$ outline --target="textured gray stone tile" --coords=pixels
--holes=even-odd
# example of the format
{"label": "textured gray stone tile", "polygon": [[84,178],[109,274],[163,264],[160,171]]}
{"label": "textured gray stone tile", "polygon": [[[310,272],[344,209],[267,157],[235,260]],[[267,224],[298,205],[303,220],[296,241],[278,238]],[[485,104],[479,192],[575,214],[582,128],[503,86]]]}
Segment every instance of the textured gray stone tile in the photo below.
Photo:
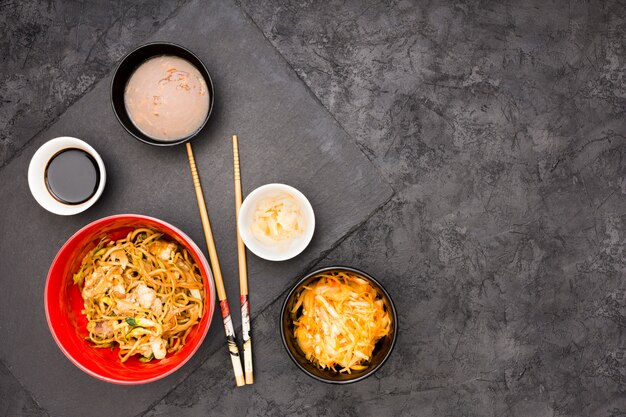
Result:
{"label": "textured gray stone tile", "polygon": [[[439,200],[450,196],[436,196],[433,190],[407,189],[328,257],[322,264],[346,263],[360,266],[381,279],[399,306],[401,329],[395,360],[389,363],[388,377],[380,378],[383,386],[397,378],[414,392],[439,387],[442,391],[430,413],[423,410],[414,415],[529,416],[553,415],[574,416],[608,416],[608,410],[623,408],[623,384],[620,380],[623,340],[614,315],[623,302],[620,298],[624,264],[620,254],[605,260],[606,272],[589,271],[587,266],[605,253],[621,253],[625,240],[622,202],[615,200],[596,211],[594,206],[584,207],[574,220],[567,214],[567,205],[536,208],[497,233],[492,219],[480,212],[439,211]],[[585,152],[585,157],[604,159],[604,154],[625,148],[614,144]],[[567,184],[561,189],[572,204],[577,198],[577,184]],[[580,176],[585,180],[599,176],[596,166],[581,169]],[[587,234],[596,224],[600,243],[590,240]],[[598,189],[598,193],[610,193],[613,186],[606,184]],[[402,397],[410,404],[416,404],[408,392]],[[403,401],[398,399],[389,403],[389,407]]]}
{"label": "textured gray stone tile", "polygon": [[[579,202],[580,182],[565,181],[562,173],[553,173],[544,179],[549,184],[559,184],[565,202],[547,207],[541,204],[512,220],[508,228],[501,228],[483,211],[441,210],[441,202],[451,198],[449,194],[436,195],[441,183],[430,189],[410,187],[398,195],[323,260],[319,266],[342,264],[357,266],[377,277],[391,294],[399,312],[400,329],[396,349],[384,367],[370,379],[342,388],[311,380],[292,364],[280,342],[278,325],[282,297],[253,322],[256,332],[257,380],[254,386],[236,390],[228,383],[228,375],[210,360],[150,411],[146,416],[257,415],[331,416],[336,415],[374,416],[379,415],[416,416],[622,416],[625,404],[623,370],[625,357],[622,337],[625,297],[623,289],[625,230],[622,200],[610,200],[600,207],[584,204],[573,220],[567,206]],[[594,149],[586,148],[577,157],[599,162],[580,167],[579,181],[593,181],[612,165],[609,155],[625,151],[624,143],[605,143]],[[620,185],[605,183],[595,189],[601,196],[613,192]],[[576,161],[564,161],[564,168]]]}
{"label": "textured gray stone tile", "polygon": [[585,143],[599,126],[621,133],[626,105],[625,41],[626,11],[620,1],[581,1],[565,2],[523,1],[457,3],[453,2],[397,1],[239,0],[242,6],[317,96],[374,162],[397,184],[419,184],[427,176],[450,168],[451,159],[479,160],[492,164],[490,171],[498,171],[498,164],[519,163],[519,159],[535,154],[551,167],[572,141]]}
{"label": "textured gray stone tile", "polygon": [[[257,340],[255,350],[257,371],[254,385],[234,389],[229,382],[229,374],[214,361],[208,361],[144,416],[151,417],[176,415],[181,417],[212,416],[365,416],[387,415],[404,416],[419,415],[412,412],[417,408],[422,408],[424,416],[434,409],[431,405],[434,398],[442,394],[438,387],[412,392],[412,387],[406,384],[402,373],[395,375],[393,371],[403,367],[400,356],[395,354],[379,373],[359,383],[343,386],[333,386],[316,381],[302,373],[290,360],[281,343],[278,324],[278,320],[282,299],[262,313],[253,323]],[[405,339],[405,344],[410,344],[411,340]],[[449,394],[453,390],[443,390]]]}
{"label": "textured gray stone tile", "polygon": [[13,376],[3,363],[0,362],[0,413],[4,416],[45,417],[49,416],[46,412],[40,408],[30,395]]}
{"label": "textured gray stone tile", "polygon": [[[169,149],[150,147],[131,138],[121,127],[113,115],[109,99],[109,81],[108,76],[63,114],[55,124],[38,136],[0,172],[0,199],[4,216],[0,218],[2,273],[0,280],[5,290],[0,293],[0,331],[12,337],[0,339],[0,358],[10,364],[15,375],[52,416],[131,416],[143,411],[175,386],[204,361],[213,361],[228,372],[230,384],[235,385],[226,356],[223,329],[217,312],[207,339],[190,364],[166,379],[140,387],[121,387],[99,382],[74,367],[54,344],[45,321],[42,302],[46,273],[57,250],[71,234],[91,220],[115,213],[136,212],[158,217],[177,225],[204,248],[204,241],[184,147]],[[235,321],[239,324],[233,184],[231,134],[239,133],[245,194],[267,182],[285,182],[302,190],[310,199],[317,217],[315,237],[305,252],[294,260],[280,263],[267,262],[250,255],[248,264],[253,315],[267,306],[306,268],[392,196],[392,190],[331,116],[319,104],[271,45],[234,4],[220,1],[210,2],[192,1],[154,35],[154,39],[171,40],[185,45],[197,53],[212,73],[216,88],[216,107],[209,124],[193,143]],[[45,140],[61,135],[73,135],[88,141],[101,153],[107,168],[107,188],[96,206],[76,217],[59,217],[43,211],[29,194],[26,177],[30,157]]]}
{"label": "textured gray stone tile", "polygon": [[107,73],[129,48],[156,30],[162,22],[175,13],[185,0],[168,1],[142,0],[106,2],[73,0],[69,1],[39,0],[2,0],[0,4],[0,68],[0,167],[4,166],[34,135],[51,123]]}
{"label": "textured gray stone tile", "polygon": [[[242,6],[335,117],[400,192],[394,201],[331,254],[328,261],[362,266],[384,280],[399,300],[403,332],[396,354],[402,360],[387,365],[416,390],[443,387],[431,409],[407,393],[404,398],[416,415],[616,416],[625,414],[624,391],[623,285],[626,226],[624,222],[626,127],[625,10],[620,2],[488,2],[452,5],[441,2],[332,2],[267,0],[262,2],[241,1]],[[389,408],[402,403],[400,399],[389,402]]]}

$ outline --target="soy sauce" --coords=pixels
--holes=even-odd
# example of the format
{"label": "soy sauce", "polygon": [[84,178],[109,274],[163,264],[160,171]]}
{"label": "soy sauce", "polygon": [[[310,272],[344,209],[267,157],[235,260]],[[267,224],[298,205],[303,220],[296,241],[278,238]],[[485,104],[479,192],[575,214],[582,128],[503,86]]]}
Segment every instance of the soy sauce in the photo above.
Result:
{"label": "soy sauce", "polygon": [[45,180],[46,186],[53,197],[64,204],[75,205],[80,204],[88,200],[95,194],[100,182],[100,172],[96,161],[90,154],[81,149],[75,148],[68,148],[59,152],[52,157],[48,163],[45,170]]}

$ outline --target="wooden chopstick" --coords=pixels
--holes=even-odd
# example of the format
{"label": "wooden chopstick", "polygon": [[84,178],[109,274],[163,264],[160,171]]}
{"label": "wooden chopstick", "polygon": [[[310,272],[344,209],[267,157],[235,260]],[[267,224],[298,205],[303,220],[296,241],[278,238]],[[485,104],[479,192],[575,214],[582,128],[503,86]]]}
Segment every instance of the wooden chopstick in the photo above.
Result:
{"label": "wooden chopstick", "polygon": [[242,321],[242,330],[245,380],[245,384],[253,384],[253,368],[251,338],[250,333],[251,328],[249,304],[248,293],[248,283],[245,247],[237,226],[238,223],[239,213],[242,203],[242,193],[238,143],[238,139],[237,135],[232,135],[234,166],[234,186],[235,190],[236,222],[240,286],[241,317]]}
{"label": "wooden chopstick", "polygon": [[186,146],[188,155],[190,168],[195,190],[202,224],[205,236],[213,274],[223,319],[228,350],[231,358],[237,386],[244,386],[245,382],[234,330],[227,299],[215,244],[212,233],[209,219],[192,149],[191,144],[187,141]]}

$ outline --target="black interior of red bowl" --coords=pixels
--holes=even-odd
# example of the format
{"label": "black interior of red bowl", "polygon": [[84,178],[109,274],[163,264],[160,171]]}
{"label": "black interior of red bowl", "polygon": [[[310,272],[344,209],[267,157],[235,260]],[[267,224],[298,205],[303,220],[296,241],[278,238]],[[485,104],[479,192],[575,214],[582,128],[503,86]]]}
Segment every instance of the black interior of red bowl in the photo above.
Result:
{"label": "black interior of red bowl", "polygon": [[[111,99],[114,112],[121,125],[135,138],[145,143],[158,146],[170,146],[180,144],[189,140],[198,134],[206,124],[212,112],[214,101],[214,88],[212,80],[208,70],[199,58],[189,50],[183,47],[172,43],[162,42],[154,42],[138,47],[123,58],[115,71],[112,81],[111,88]],[[132,122],[127,112],[124,101],[124,94],[127,82],[137,67],[150,58],[163,55],[171,55],[179,57],[188,61],[194,65],[200,72],[204,78],[210,95],[209,109],[204,121],[198,130],[192,134],[179,140],[166,142],[155,140],[141,132]]]}
{"label": "black interior of red bowl", "polygon": [[[389,295],[379,282],[366,273],[353,268],[340,266],[324,268],[313,272],[305,277],[295,285],[286,298],[281,313],[281,334],[284,345],[290,357],[299,368],[310,376],[318,380],[329,383],[342,384],[354,382],[361,380],[372,374],[382,366],[392,352],[397,336],[397,314],[393,303]],[[300,348],[294,336],[294,321],[301,313],[301,308],[292,313],[293,308],[304,286],[309,285],[318,279],[317,274],[331,271],[346,271],[353,272],[369,282],[379,293],[384,303],[386,310],[390,312],[392,322],[390,334],[377,342],[371,359],[366,369],[348,374],[320,368],[308,360]]]}

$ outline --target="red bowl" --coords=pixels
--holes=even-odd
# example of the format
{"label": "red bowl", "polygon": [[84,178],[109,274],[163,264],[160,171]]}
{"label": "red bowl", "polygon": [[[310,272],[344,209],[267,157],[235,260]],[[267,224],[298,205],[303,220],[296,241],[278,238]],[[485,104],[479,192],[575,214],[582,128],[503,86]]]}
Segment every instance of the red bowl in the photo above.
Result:
{"label": "red bowl", "polygon": [[[62,247],[53,261],[48,274],[44,297],[47,321],[53,337],[59,347],[72,363],[91,376],[110,383],[129,385],[143,384],[158,380],[174,372],[185,364],[199,348],[208,331],[214,310],[216,296],[212,274],[206,259],[198,247],[190,238],[177,228],[161,220],[146,216],[130,214],[122,214],[103,218],[92,222],[75,233]],[[205,313],[200,321],[188,335],[186,345],[177,353],[168,355],[164,359],[147,363],[140,362],[137,354],[121,364],[117,350],[92,348],[85,338],[89,335],[86,329],[87,317],[80,312],[83,308],[83,300],[77,285],[73,284],[73,274],[78,271],[83,257],[96,246],[103,235],[115,240],[125,237],[129,231],[140,227],[149,227],[163,233],[186,249],[199,266],[204,284],[205,296]]]}

